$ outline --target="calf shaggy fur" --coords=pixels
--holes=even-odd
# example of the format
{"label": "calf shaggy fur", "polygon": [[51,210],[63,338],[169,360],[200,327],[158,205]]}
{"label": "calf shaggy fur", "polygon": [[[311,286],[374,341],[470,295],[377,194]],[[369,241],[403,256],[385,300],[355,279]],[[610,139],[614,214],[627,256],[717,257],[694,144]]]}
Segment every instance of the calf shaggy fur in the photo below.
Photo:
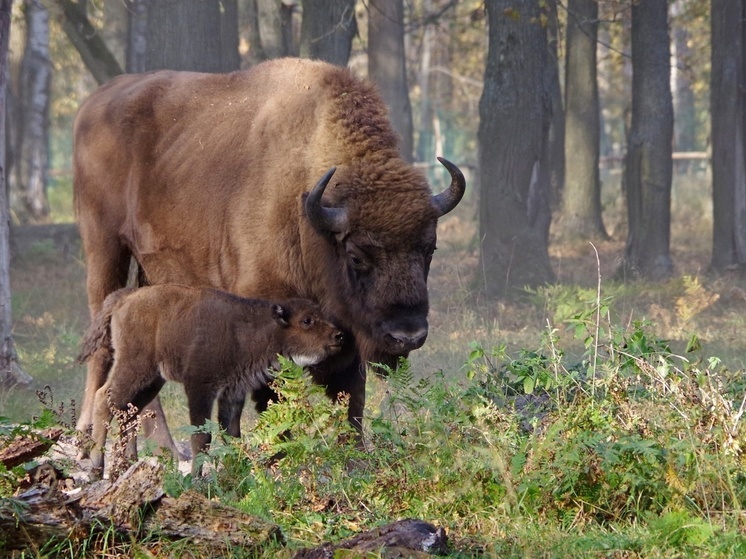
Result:
{"label": "calf shaggy fur", "polygon": [[[80,361],[88,361],[95,353],[102,368],[101,376],[108,379],[95,395],[91,458],[95,475],[102,474],[107,430],[113,414],[112,409],[127,410],[129,404],[140,410],[153,400],[168,379],[183,383],[187,397],[191,424],[200,427],[211,416],[214,400],[218,398],[218,422],[231,436],[240,436],[240,418],[247,392],[265,395],[272,377],[270,370],[278,365],[278,353],[303,366],[314,365],[339,352],[343,343],[343,333],[323,316],[318,305],[304,299],[291,299],[279,302],[244,298],[213,289],[164,284],[149,287],[120,289],[107,297],[84,340]],[[198,433],[191,437],[193,473],[198,473],[194,459],[199,452],[204,452],[210,443],[210,434]],[[127,417],[120,429],[124,435],[136,427],[136,415],[126,413]],[[132,432],[126,453],[132,458],[136,457],[136,440]]]}

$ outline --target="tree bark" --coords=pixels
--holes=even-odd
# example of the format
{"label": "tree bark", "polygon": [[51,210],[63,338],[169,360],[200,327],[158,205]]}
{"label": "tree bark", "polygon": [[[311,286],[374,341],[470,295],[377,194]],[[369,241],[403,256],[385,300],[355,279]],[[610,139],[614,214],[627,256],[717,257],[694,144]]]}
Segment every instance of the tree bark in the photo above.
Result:
{"label": "tree bark", "polygon": [[126,71],[129,73],[140,73],[147,71],[147,27],[148,23],[147,16],[148,12],[147,3],[150,0],[128,0],[128,17],[126,55]]}
{"label": "tree bark", "polygon": [[240,64],[238,53],[238,24],[236,0],[211,1],[199,0],[180,0],[176,2],[170,1],[147,2],[147,28],[145,40],[145,65],[148,70],[165,69],[210,72],[224,72],[238,69]]}
{"label": "tree bark", "polygon": [[350,56],[352,40],[357,33],[357,26],[354,9],[355,0],[304,0],[303,5],[303,15],[301,29],[300,57],[320,59],[342,66],[346,66]]}
{"label": "tree bark", "polygon": [[488,0],[486,4],[489,23],[489,46],[483,92],[479,105],[480,117],[479,135],[480,199],[479,218],[481,248],[478,280],[488,298],[514,296],[525,287],[542,285],[555,279],[548,256],[548,238],[551,216],[549,198],[549,171],[547,157],[547,136],[549,128],[551,95],[546,89],[547,41],[546,30],[540,23],[540,5],[534,0]]}
{"label": "tree bark", "polygon": [[743,21],[746,16],[746,0],[712,0],[711,7],[712,50],[711,77],[712,178],[713,182],[713,242],[711,267],[715,272],[746,265],[746,146],[744,142],[744,131],[746,127],[743,92],[746,85],[746,26]]}
{"label": "tree bark", "polygon": [[77,2],[70,0],[55,0],[62,9],[63,13],[63,30],[81,56],[84,63],[91,73],[98,84],[102,84],[123,72],[115,57],[107,47],[101,35],[88,19],[85,9],[85,3],[81,0]]}
{"label": "tree bark", "polygon": [[678,16],[678,25],[674,23],[672,27],[672,41],[674,49],[674,62],[672,68],[674,72],[673,80],[674,86],[674,145],[676,151],[694,151],[698,148],[697,143],[697,120],[695,96],[694,92],[695,84],[694,72],[691,67],[692,51],[690,45],[691,37],[689,27],[682,14],[684,8],[682,0],[676,0],[671,7],[674,17]]}
{"label": "tree bark", "polygon": [[[431,160],[434,153],[434,110],[432,100],[433,96],[430,88],[432,59],[436,36],[435,25],[425,22],[421,48],[421,54],[419,58],[418,79],[420,91],[420,100],[419,104],[420,122],[418,127],[417,160],[426,162]],[[430,13],[432,9],[432,0],[424,0],[423,7],[426,13]]]}
{"label": "tree bark", "polygon": [[547,26],[548,36],[548,59],[547,72],[548,86],[551,98],[551,119],[548,142],[549,146],[550,168],[550,199],[552,211],[559,206],[564,191],[566,170],[565,157],[565,141],[566,119],[559,74],[559,58],[560,26],[556,2],[548,2],[547,7],[549,17]]}
{"label": "tree bark", "polygon": [[297,54],[293,29],[293,12],[296,8],[295,1],[259,0],[249,0],[246,7],[248,12],[250,44],[249,58],[251,63],[255,64],[261,61],[286,56],[293,56]]}
{"label": "tree bark", "polygon": [[13,184],[17,190],[16,194],[22,203],[15,206],[16,214],[22,223],[35,222],[43,222],[49,215],[49,205],[47,197],[49,157],[49,115],[52,65],[49,50],[49,15],[47,9],[40,0],[23,0],[24,19],[26,24],[26,40],[19,75],[18,118],[13,170],[14,177]]}
{"label": "tree bark", "polygon": [[377,0],[369,5],[368,16],[368,76],[377,84],[389,108],[390,118],[401,139],[400,153],[410,162],[413,158],[413,133],[412,114],[407,79],[404,43],[404,9],[403,0]]}
{"label": "tree bark", "polygon": [[622,279],[642,278],[652,280],[662,280],[674,273],[670,252],[670,204],[672,172],[673,111],[670,78],[670,49],[668,33],[667,0],[646,0],[632,5],[632,117],[625,166],[629,228],[624,260],[617,274]]}
{"label": "tree bark", "polygon": [[109,50],[123,69],[126,65],[127,39],[128,33],[129,14],[131,2],[119,0],[103,0],[103,22],[101,33],[106,44]]}
{"label": "tree bark", "polygon": [[600,114],[596,57],[598,26],[598,4],[596,0],[568,0],[565,89],[565,154],[566,176],[559,227],[561,236],[567,240],[608,239],[602,219],[601,198],[601,187],[599,169],[600,147]]}
{"label": "tree bark", "polygon": [[10,260],[9,223],[9,210],[6,181],[5,156],[5,117],[6,113],[5,100],[8,69],[7,65],[12,5],[12,0],[0,0],[0,166],[0,233],[0,382],[28,384],[33,380],[20,369],[12,335],[11,297],[9,271]]}

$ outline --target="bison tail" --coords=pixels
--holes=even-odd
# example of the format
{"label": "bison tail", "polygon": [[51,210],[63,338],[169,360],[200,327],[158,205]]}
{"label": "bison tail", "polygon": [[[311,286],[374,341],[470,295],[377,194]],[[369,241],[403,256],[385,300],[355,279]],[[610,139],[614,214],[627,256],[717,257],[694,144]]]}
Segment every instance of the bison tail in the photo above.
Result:
{"label": "bison tail", "polygon": [[107,296],[101,308],[94,318],[81,343],[81,350],[77,359],[78,363],[82,364],[89,360],[93,354],[103,349],[112,354],[111,341],[111,319],[115,308],[121,299],[136,289],[132,288],[123,288],[112,293]]}

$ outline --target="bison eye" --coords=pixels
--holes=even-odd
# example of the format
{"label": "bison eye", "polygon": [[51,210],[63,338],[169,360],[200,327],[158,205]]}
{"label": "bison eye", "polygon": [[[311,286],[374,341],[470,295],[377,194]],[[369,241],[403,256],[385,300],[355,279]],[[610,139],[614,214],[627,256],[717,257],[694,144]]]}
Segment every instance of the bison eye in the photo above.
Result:
{"label": "bison eye", "polygon": [[309,327],[313,325],[315,323],[314,322],[313,318],[309,317],[305,317],[302,321],[302,323],[304,326]]}
{"label": "bison eye", "polygon": [[370,268],[370,264],[368,260],[363,256],[357,253],[349,252],[347,253],[350,266],[356,271],[361,272],[365,272]]}

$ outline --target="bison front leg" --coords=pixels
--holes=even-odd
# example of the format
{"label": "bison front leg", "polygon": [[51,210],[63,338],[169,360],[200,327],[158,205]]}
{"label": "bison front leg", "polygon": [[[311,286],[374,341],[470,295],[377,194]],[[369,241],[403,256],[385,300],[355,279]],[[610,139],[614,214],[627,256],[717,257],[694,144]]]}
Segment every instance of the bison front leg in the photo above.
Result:
{"label": "bison front leg", "polygon": [[218,401],[218,421],[220,425],[230,436],[237,437],[241,437],[240,426],[241,417],[245,402],[245,392],[226,389],[220,395]]}
{"label": "bison front leg", "polygon": [[357,432],[362,446],[363,417],[365,404],[366,372],[366,367],[362,366],[360,360],[356,358],[346,367],[342,370],[336,372],[326,383],[326,395],[334,401],[338,401],[342,395],[346,394],[349,398],[348,407],[348,420]]}
{"label": "bison front leg", "polygon": [[178,449],[167,424],[166,419],[161,403],[160,398],[156,396],[144,409],[150,413],[143,414],[142,424],[143,426],[143,432],[148,439],[156,444],[158,448],[171,453],[176,459],[185,459],[183,455]]}

